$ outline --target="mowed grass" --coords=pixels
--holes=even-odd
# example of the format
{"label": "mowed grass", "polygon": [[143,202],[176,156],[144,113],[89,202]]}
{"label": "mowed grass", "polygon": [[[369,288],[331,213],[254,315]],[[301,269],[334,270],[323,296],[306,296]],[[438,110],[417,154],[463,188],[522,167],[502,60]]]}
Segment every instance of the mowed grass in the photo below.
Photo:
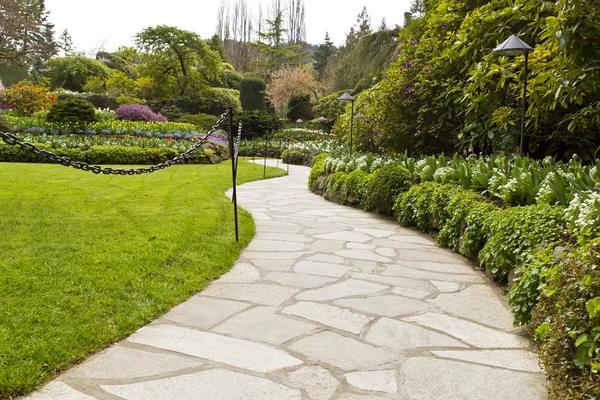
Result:
{"label": "mowed grass", "polygon": [[[240,244],[234,240],[233,205],[224,193],[231,185],[231,164],[226,162],[220,165],[182,165],[148,175],[134,176],[111,176],[97,175],[55,165],[0,163],[0,399],[27,393],[90,353],[121,339],[202,289],[229,269],[256,232],[250,214],[240,210]],[[263,179],[263,166],[239,162],[238,183]],[[284,175],[284,170],[269,168],[268,177]]]}

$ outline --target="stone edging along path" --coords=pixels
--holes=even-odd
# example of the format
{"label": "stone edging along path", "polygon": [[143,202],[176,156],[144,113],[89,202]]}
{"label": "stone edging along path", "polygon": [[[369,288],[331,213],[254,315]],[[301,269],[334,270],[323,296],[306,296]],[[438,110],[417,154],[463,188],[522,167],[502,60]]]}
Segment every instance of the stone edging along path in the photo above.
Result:
{"label": "stone edging along path", "polygon": [[239,204],[254,215],[258,234],[231,271],[203,291],[121,342],[66,373],[29,398],[33,400],[49,399],[208,400],[268,399],[357,400],[394,399],[417,400],[476,400],[546,399],[545,378],[529,340],[512,330],[512,316],[501,293],[462,257],[450,251],[436,247],[431,239],[373,214],[328,202],[307,189],[308,168],[290,166],[290,176],[245,184],[239,188]]}

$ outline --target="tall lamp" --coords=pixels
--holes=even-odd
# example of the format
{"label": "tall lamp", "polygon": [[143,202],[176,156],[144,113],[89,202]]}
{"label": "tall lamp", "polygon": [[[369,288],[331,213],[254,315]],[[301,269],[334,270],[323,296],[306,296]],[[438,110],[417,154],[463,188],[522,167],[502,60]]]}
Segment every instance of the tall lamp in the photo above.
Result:
{"label": "tall lamp", "polygon": [[493,53],[503,56],[512,56],[525,55],[524,83],[522,111],[520,146],[520,155],[524,156],[526,152],[525,145],[525,118],[527,103],[526,94],[527,96],[527,85],[528,63],[528,54],[534,49],[515,35],[511,35],[507,40],[500,44],[497,48],[493,50]]}
{"label": "tall lamp", "polygon": [[338,100],[344,102],[351,102],[352,107],[351,110],[351,114],[350,145],[350,156],[352,156],[353,148],[353,133],[354,111],[354,104],[355,98],[354,98],[350,95],[351,94],[345,93],[339,97]]}

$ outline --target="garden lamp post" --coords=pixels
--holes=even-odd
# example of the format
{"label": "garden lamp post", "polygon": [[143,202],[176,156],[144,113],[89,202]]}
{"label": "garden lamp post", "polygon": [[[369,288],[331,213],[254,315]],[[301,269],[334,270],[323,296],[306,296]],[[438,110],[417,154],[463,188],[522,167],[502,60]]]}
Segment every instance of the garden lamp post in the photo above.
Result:
{"label": "garden lamp post", "polygon": [[354,104],[355,98],[353,98],[350,94],[346,93],[345,93],[339,97],[338,100],[344,102],[351,102],[352,107],[351,108],[351,117],[350,138],[350,156],[352,156],[353,146],[353,133],[354,111]]}
{"label": "garden lamp post", "polygon": [[493,53],[504,56],[511,56],[524,55],[525,59],[524,82],[522,112],[521,126],[520,149],[520,154],[523,158],[526,152],[525,147],[525,118],[527,103],[526,94],[527,96],[527,85],[528,63],[528,54],[534,49],[515,35],[511,35],[507,40],[500,44],[497,48],[493,50]]}

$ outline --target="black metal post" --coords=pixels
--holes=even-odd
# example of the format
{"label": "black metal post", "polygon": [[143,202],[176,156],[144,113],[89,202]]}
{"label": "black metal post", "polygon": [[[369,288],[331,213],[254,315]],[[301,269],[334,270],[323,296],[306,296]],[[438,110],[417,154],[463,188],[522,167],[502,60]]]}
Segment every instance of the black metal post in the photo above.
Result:
{"label": "black metal post", "polygon": [[263,175],[263,179],[266,179],[266,174],[267,158],[268,140],[268,132],[265,136],[265,143],[264,152],[265,150],[264,159],[264,166]]}
{"label": "black metal post", "polygon": [[233,192],[232,197],[234,205],[235,231],[236,238],[236,242],[239,242],[239,228],[238,217],[237,194],[237,190],[236,185],[237,179],[236,175],[237,175],[234,138],[233,129],[233,113],[232,108],[229,108],[229,144],[230,152],[232,163],[232,170]]}
{"label": "black metal post", "polygon": [[288,155],[287,168],[287,173],[289,176],[289,172],[290,156],[290,150],[289,152],[290,146],[290,138],[288,138],[287,141],[286,146],[286,150]]}
{"label": "black metal post", "polygon": [[352,156],[353,148],[353,135],[354,109],[354,101],[352,101],[351,104],[351,121],[350,140],[350,156]]}
{"label": "black metal post", "polygon": [[521,157],[525,156],[526,152],[525,145],[525,119],[527,104],[527,86],[528,64],[528,52],[525,52],[524,56],[525,56],[524,84],[523,94],[522,115],[521,127],[520,148],[520,155]]}

